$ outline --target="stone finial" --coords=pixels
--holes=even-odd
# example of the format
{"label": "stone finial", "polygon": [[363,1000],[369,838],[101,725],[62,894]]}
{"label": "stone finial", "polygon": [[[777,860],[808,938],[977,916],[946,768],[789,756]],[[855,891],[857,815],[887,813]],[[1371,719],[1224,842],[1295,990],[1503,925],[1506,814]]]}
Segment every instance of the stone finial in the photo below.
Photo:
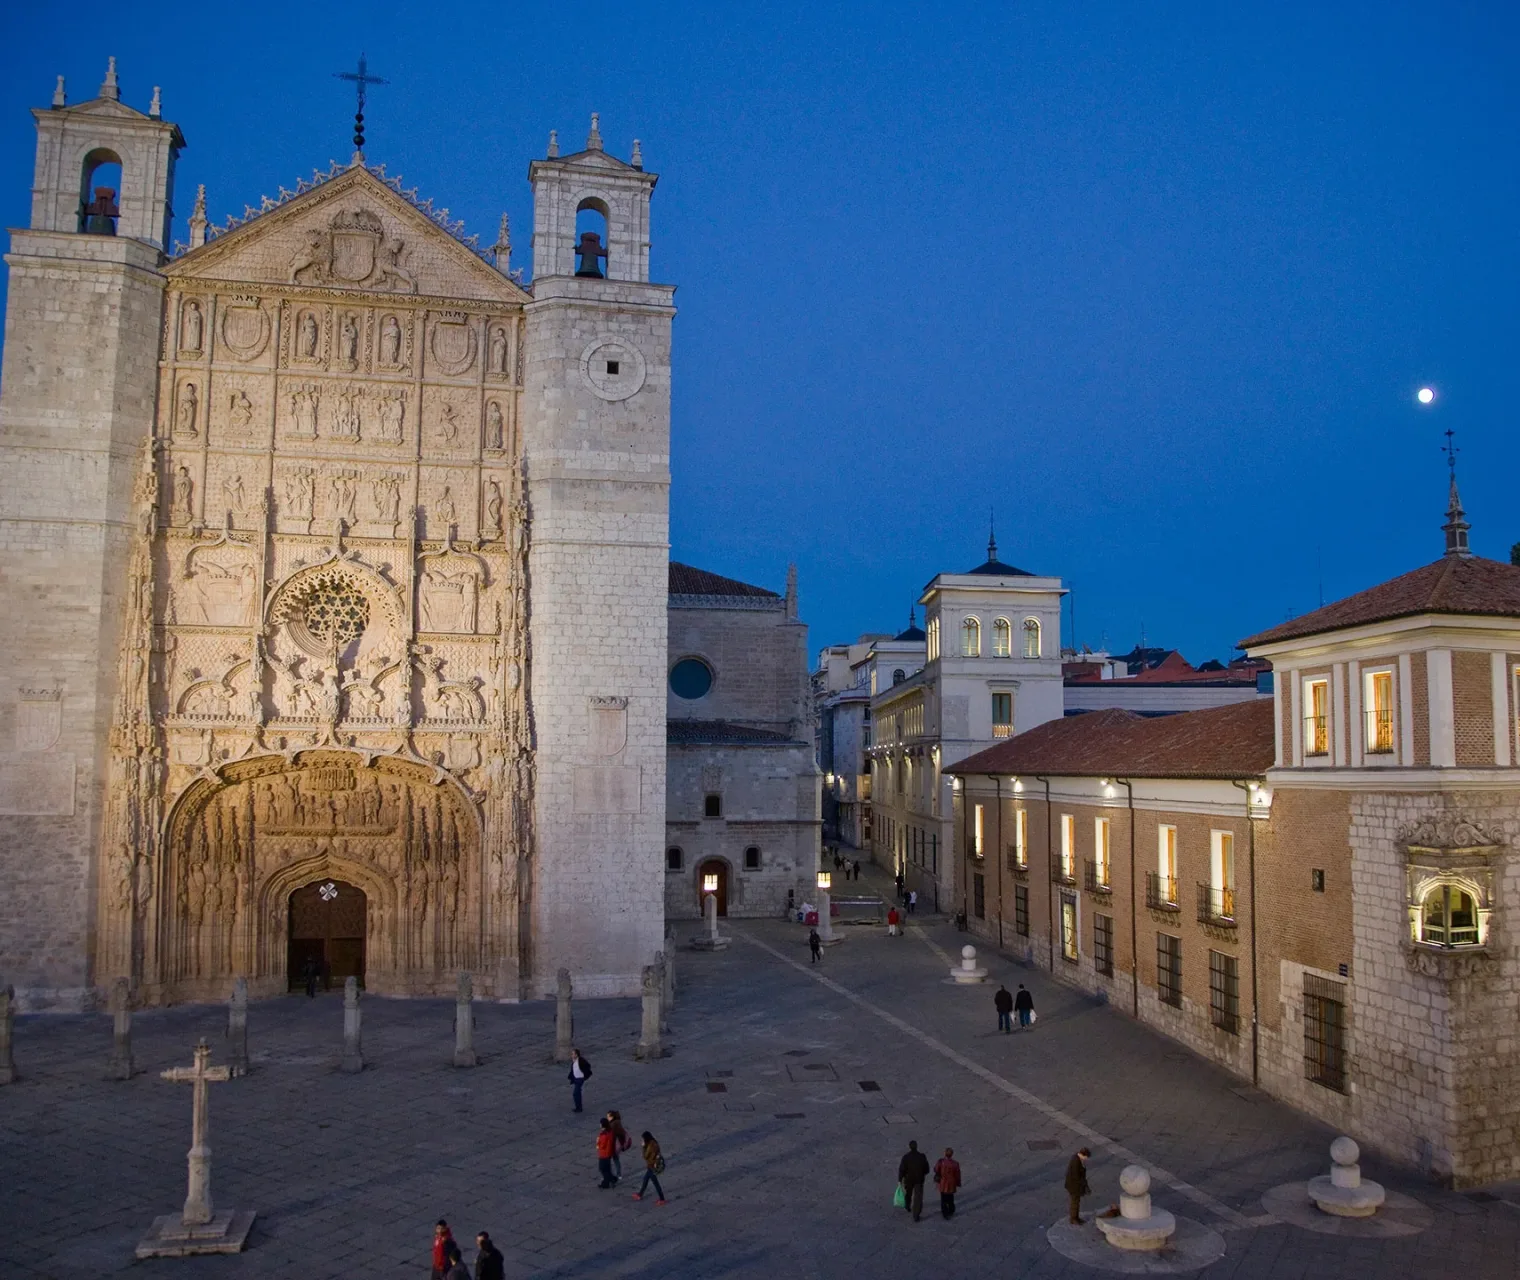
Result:
{"label": "stone finial", "polygon": [[599,129],[599,113],[592,112],[590,128],[586,144],[586,151],[603,151],[603,141]]}
{"label": "stone finial", "polygon": [[189,224],[190,236],[190,247],[193,249],[201,247],[205,242],[208,223],[206,213],[205,184],[199,184]]}
{"label": "stone finial", "polygon": [[1350,1136],[1340,1135],[1330,1145],[1332,1166],[1329,1176],[1311,1178],[1307,1186],[1308,1197],[1325,1213],[1339,1217],[1371,1217],[1385,1202],[1385,1189],[1378,1183],[1362,1179],[1359,1164],[1360,1151],[1357,1143]]}
{"label": "stone finial", "polygon": [[497,240],[492,247],[493,263],[501,273],[506,274],[510,269],[511,248],[509,218],[508,214],[503,212],[501,216]]}
{"label": "stone finial", "polygon": [[794,619],[798,617],[798,573],[796,563],[788,564],[785,593],[785,604],[787,617]]}
{"label": "stone finial", "polygon": [[149,117],[155,119],[161,118],[161,91],[160,86],[154,85],[148,112]]}
{"label": "stone finial", "polygon": [[550,158],[557,158],[560,154],[557,131],[551,129],[547,149],[547,156]]}
{"label": "stone finial", "polygon": [[55,108],[61,108],[67,105],[65,86],[65,77],[60,73],[57,77],[51,105]]}
{"label": "stone finial", "polygon": [[642,170],[643,166],[643,161],[641,149],[641,143],[639,139],[635,138],[632,145],[632,150],[630,161],[631,166],[636,169]]}
{"label": "stone finial", "polygon": [[108,66],[105,78],[98,93],[100,98],[115,101],[120,101],[120,91],[117,75],[116,58],[112,55],[108,60]]}

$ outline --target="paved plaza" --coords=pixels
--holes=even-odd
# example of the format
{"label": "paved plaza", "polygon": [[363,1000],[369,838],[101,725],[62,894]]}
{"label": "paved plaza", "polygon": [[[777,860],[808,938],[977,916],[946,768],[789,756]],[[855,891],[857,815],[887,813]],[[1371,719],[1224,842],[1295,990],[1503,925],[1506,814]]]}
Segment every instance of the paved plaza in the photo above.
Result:
{"label": "paved plaza", "polygon": [[[916,924],[902,939],[862,926],[810,967],[803,929],[776,921],[728,921],[728,951],[678,954],[679,992],[666,1059],[646,1066],[632,1060],[640,1020],[637,1001],[577,1002],[577,1042],[595,1066],[583,1115],[572,1114],[564,1067],[552,1064],[553,1002],[476,1006],[478,1069],[451,1067],[453,1001],[366,999],[363,1074],[342,1075],[342,995],[294,996],[251,1006],[251,1075],[210,1087],[216,1205],[259,1212],[247,1252],[231,1257],[134,1262],[132,1249],[151,1220],[183,1203],[191,1090],[159,1079],[160,1069],[187,1064],[201,1034],[225,1062],[223,1008],[200,1005],[138,1014],[134,1024],[138,1076],[122,1084],[103,1079],[111,1045],[109,1017],[20,1018],[16,1029],[17,1084],[0,1090],[0,1270],[5,1277],[166,1276],[425,1276],[433,1220],[445,1215],[462,1241],[487,1228],[507,1255],[509,1276],[1054,1277],[1104,1275],[1055,1248],[1046,1232],[1066,1215],[1061,1175],[1076,1146],[1092,1146],[1093,1210],[1118,1199],[1117,1172],[1136,1158],[1152,1167],[1155,1202],[1223,1238],[1225,1255],[1195,1274],[1212,1277],[1505,1278],[1520,1274],[1520,1194],[1443,1192],[1367,1157],[1363,1172],[1423,1205],[1422,1231],[1384,1240],[1319,1234],[1266,1213],[1263,1194],[1327,1170],[1331,1133],[1088,998],[989,952],[990,986],[962,990],[944,981],[964,936],[939,920]],[[616,1191],[597,1190],[593,1144],[598,1114],[617,1106],[633,1134],[652,1129],[667,1152],[667,1207],[631,1200],[641,1162],[632,1150]],[[890,1204],[898,1158],[911,1137],[932,1157],[951,1144],[966,1178],[954,1221],[941,1220],[933,1194],[918,1225]],[[997,1034],[991,997],[999,979],[1033,989],[1040,1020],[1029,1033]]]}

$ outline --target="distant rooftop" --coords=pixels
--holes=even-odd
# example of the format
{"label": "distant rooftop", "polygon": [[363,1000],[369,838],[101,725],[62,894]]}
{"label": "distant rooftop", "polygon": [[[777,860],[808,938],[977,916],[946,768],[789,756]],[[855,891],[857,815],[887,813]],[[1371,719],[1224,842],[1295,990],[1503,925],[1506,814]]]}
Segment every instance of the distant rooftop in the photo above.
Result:
{"label": "distant rooftop", "polygon": [[680,563],[670,561],[668,576],[668,594],[673,595],[723,596],[782,599],[776,592]]}

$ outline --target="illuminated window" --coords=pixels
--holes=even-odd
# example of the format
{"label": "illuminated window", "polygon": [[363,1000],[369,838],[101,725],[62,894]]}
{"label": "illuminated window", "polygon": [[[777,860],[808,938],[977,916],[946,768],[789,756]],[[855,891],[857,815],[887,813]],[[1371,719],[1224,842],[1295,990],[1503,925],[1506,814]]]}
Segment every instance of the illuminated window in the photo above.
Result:
{"label": "illuminated window", "polygon": [[984,838],[985,820],[984,805],[975,803],[973,817],[973,852],[976,857],[980,858],[984,856]]}
{"label": "illuminated window", "polygon": [[1110,840],[1111,828],[1110,819],[1098,817],[1095,821],[1095,877],[1097,884],[1107,887],[1110,883]]}
{"label": "illuminated window", "polygon": [[1024,620],[1022,626],[1022,649],[1023,657],[1027,659],[1038,659],[1041,655],[1041,628],[1038,619],[1031,617]]}
{"label": "illuminated window", "polygon": [[1323,677],[1304,680],[1303,689],[1304,721],[1303,748],[1305,756],[1318,756],[1329,754],[1329,681]]}
{"label": "illuminated window", "polygon": [[1364,682],[1365,750],[1367,754],[1385,754],[1394,752],[1393,676],[1391,670],[1365,672]]}
{"label": "illuminated window", "polygon": [[1075,816],[1064,813],[1061,817],[1061,837],[1060,870],[1063,879],[1071,879],[1073,875],[1075,837]]}
{"label": "illuminated window", "polygon": [[1478,912],[1474,896],[1459,885],[1441,883],[1429,889],[1422,900],[1419,916],[1419,940],[1428,945],[1450,948],[1476,946],[1480,943]]}
{"label": "illuminated window", "polygon": [[1157,888],[1162,901],[1171,904],[1177,904],[1178,831],[1174,825],[1164,824],[1158,827],[1158,849]]}
{"label": "illuminated window", "polygon": [[1206,918],[1212,920],[1233,921],[1235,917],[1234,891],[1235,883],[1234,844],[1234,832],[1216,830],[1211,832],[1211,854],[1210,881],[1207,889]]}
{"label": "illuminated window", "polygon": [[1011,624],[1007,618],[997,618],[994,623],[994,630],[993,653],[995,657],[1011,657]]}
{"label": "illuminated window", "polygon": [[962,656],[969,657],[979,657],[981,652],[981,630],[979,620],[974,617],[968,617],[962,622],[961,647]]}
{"label": "illuminated window", "polygon": [[1015,833],[1016,863],[1019,868],[1027,868],[1028,862],[1028,844],[1027,821],[1028,815],[1026,809],[1020,808],[1015,812]]}

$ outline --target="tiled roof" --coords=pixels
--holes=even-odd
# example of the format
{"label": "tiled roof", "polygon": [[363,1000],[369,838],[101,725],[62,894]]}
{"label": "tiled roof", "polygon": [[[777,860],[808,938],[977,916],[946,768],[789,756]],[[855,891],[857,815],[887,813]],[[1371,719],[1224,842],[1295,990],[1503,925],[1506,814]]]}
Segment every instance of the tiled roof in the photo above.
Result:
{"label": "tiled roof", "polygon": [[1028,571],[1012,566],[995,558],[989,558],[985,563],[964,572],[968,575],[1008,576],[1035,576]]}
{"label": "tiled roof", "polygon": [[1446,556],[1440,560],[1242,640],[1239,647],[1246,648],[1425,613],[1465,615],[1520,617],[1520,567],[1478,557]]}
{"label": "tiled roof", "polygon": [[1143,717],[1124,710],[1108,709],[1052,721],[970,756],[945,770],[953,774],[1041,775],[1048,776],[1242,779],[1261,776],[1275,762],[1273,700],[1262,698],[1220,707],[1154,718]]}
{"label": "tiled roof", "polygon": [[895,641],[926,641],[926,632],[916,625],[911,625],[903,631],[891,638]]}
{"label": "tiled roof", "polygon": [[668,594],[673,595],[696,595],[757,597],[779,599],[778,593],[676,562],[670,561],[668,576]]}
{"label": "tiled roof", "polygon": [[673,745],[792,745],[796,740],[786,734],[725,721],[703,720],[669,719],[667,723],[667,744]]}

